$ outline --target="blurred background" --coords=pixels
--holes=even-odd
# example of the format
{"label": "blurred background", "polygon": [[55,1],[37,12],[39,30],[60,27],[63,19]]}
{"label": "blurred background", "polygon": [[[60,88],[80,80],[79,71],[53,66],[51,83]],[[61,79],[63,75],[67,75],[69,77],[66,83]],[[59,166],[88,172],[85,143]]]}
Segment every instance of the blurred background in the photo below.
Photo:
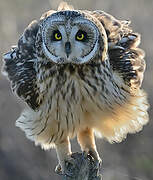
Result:
{"label": "blurred background", "polygon": [[[153,0],[75,0],[71,0],[70,3],[77,9],[87,9],[91,10],[100,9],[105,11],[113,15],[119,19],[130,19],[132,22],[132,26],[135,31],[142,34],[142,40],[141,47],[145,50],[146,54],[147,70],[146,68],[145,79],[143,83],[143,87],[149,95],[150,109],[150,121],[141,132],[133,135],[128,135],[127,139],[121,143],[112,145],[102,140],[97,140],[98,150],[103,160],[103,165],[102,172],[104,180],[153,180],[153,124],[152,120],[153,114],[152,108],[153,100],[153,59],[152,61],[153,53]],[[36,147],[32,142],[27,139],[22,131],[15,127],[15,121],[20,115],[22,108],[21,106],[11,92],[9,82],[0,74],[0,180],[60,180],[60,177],[54,173],[54,169],[57,163],[57,160],[55,150],[43,151],[40,147]],[[16,44],[25,27],[34,19],[39,19],[41,14],[51,9],[56,9],[60,1],[61,0],[0,0],[0,59],[2,59],[2,54],[8,51],[12,45]],[[76,151],[81,151],[80,150],[74,139],[73,141],[73,150]],[[2,60],[0,60],[0,66],[2,66]]]}

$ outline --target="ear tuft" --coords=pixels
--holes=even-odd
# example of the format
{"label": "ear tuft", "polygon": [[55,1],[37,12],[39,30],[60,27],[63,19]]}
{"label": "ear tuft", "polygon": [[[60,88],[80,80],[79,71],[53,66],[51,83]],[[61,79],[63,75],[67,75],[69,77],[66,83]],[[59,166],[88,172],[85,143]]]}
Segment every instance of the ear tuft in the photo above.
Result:
{"label": "ear tuft", "polygon": [[58,11],[69,10],[74,10],[73,6],[72,5],[68,5],[68,3],[63,1],[59,4],[58,9]]}

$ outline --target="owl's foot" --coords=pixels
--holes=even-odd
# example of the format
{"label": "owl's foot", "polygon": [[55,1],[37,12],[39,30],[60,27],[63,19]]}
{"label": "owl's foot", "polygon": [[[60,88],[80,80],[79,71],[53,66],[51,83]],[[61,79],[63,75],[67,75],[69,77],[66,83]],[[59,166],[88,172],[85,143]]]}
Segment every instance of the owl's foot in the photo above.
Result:
{"label": "owl's foot", "polygon": [[82,152],[84,153],[84,156],[90,156],[92,159],[95,165],[95,167],[99,169],[100,168],[102,164],[102,160],[99,156],[98,152],[94,150],[88,150],[90,151],[86,151]]}
{"label": "owl's foot", "polygon": [[60,164],[58,164],[55,169],[55,172],[60,175],[62,175],[62,169]]}
{"label": "owl's foot", "polygon": [[56,173],[60,175],[64,176],[65,179],[72,179],[79,180],[81,176],[81,179],[90,179],[101,180],[101,177],[99,173],[100,168],[101,160],[96,158],[94,159],[93,155],[90,155],[93,153],[86,152],[80,153],[76,152],[78,153],[73,153],[70,158],[66,159],[62,164],[60,160],[60,166],[59,164],[56,168]]}
{"label": "owl's foot", "polygon": [[57,165],[55,169],[55,172],[60,175],[65,175],[71,177],[74,175],[71,173],[74,168],[75,168],[76,164],[75,160],[70,156],[68,156],[65,160],[61,161],[60,164]]}

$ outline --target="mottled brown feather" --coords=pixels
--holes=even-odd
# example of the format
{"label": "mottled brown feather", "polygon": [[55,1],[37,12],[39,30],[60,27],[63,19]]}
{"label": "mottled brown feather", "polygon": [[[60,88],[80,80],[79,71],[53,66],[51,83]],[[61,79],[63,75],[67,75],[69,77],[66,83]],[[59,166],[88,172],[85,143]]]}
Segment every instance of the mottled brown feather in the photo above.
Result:
{"label": "mottled brown feather", "polygon": [[105,28],[108,39],[108,43],[109,49],[108,53],[110,58],[110,62],[112,66],[112,69],[115,71],[124,79],[125,83],[131,87],[131,89],[140,88],[142,83],[144,71],[146,66],[144,58],[145,55],[143,50],[139,48],[138,47],[140,43],[140,36],[138,33],[134,33],[130,26],[129,28],[130,21],[124,21],[118,20],[112,16],[102,11],[96,11],[90,12],[92,11],[86,11],[96,17],[102,24]]}

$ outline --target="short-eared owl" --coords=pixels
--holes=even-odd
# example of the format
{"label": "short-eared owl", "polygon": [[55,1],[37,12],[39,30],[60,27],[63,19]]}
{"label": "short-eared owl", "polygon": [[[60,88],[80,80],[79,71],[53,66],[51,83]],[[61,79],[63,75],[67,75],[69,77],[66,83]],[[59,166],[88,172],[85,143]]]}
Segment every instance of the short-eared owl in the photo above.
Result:
{"label": "short-eared owl", "polygon": [[4,55],[4,72],[8,77],[11,82],[13,92],[23,100],[28,105],[16,122],[16,125],[21,128],[29,139],[40,145],[45,149],[55,147],[59,161],[59,167],[62,167],[63,173],[65,168],[65,160],[71,160],[71,153],[70,139],[76,136],[83,152],[90,153],[97,161],[101,161],[96,148],[94,136],[102,137],[110,142],[120,142],[126,137],[127,133],[134,133],[140,131],[144,125],[148,122],[148,115],[147,111],[148,107],[146,93],[140,88],[142,83],[145,68],[144,53],[138,46],[140,42],[140,35],[133,32],[129,25],[129,21],[121,21],[102,11],[97,11],[75,10],[70,6],[65,3],[61,5],[57,11],[51,10],[43,15],[38,21],[33,21],[25,30],[18,42],[17,46],[12,48],[12,50]]}

